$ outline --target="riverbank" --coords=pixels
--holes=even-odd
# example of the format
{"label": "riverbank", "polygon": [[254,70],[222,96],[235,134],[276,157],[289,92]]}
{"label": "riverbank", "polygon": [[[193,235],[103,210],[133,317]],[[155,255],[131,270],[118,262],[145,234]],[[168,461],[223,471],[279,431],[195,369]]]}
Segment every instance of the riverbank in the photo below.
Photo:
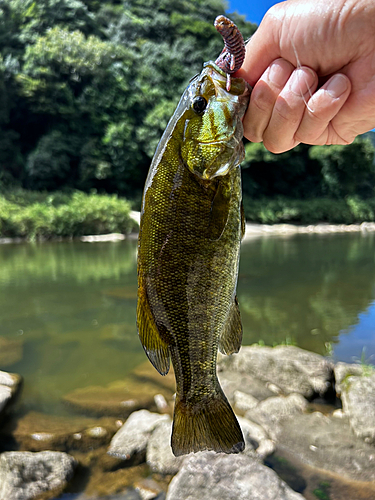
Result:
{"label": "riverbank", "polygon": [[[61,240],[79,238],[86,242],[117,241],[137,232],[139,227],[140,212],[131,210],[131,202],[113,195],[92,193],[88,194],[80,191],[64,192],[35,192],[21,189],[0,194],[0,243],[16,243],[26,241]],[[357,197],[348,197],[344,199],[332,199],[296,200],[284,198],[254,200],[244,197],[245,215],[248,221],[245,238],[272,235],[290,235],[298,233],[315,233],[322,234],[352,232],[375,232],[375,199],[362,200]]]}
{"label": "riverbank", "polygon": [[[185,500],[191,498],[230,500],[234,498],[265,500],[276,498],[283,500],[369,500],[375,498],[375,428],[373,418],[375,410],[375,372],[372,366],[335,362],[328,358],[291,346],[265,347],[255,345],[243,347],[238,355],[220,357],[217,368],[220,382],[239,420],[246,442],[245,451],[237,456],[204,452],[176,458],[171,453],[170,444],[173,404],[174,378],[172,373],[162,378],[147,361],[133,371],[130,377],[104,386],[90,386],[76,390],[64,397],[64,403],[75,412],[65,417],[32,412],[14,417],[10,406],[13,395],[6,384],[15,378],[2,372],[0,390],[4,384],[7,398],[3,405],[3,424],[1,428],[0,491],[6,491],[9,498],[26,498],[30,500],[44,494],[43,499],[51,499],[63,491],[67,500],[98,500],[103,496],[115,500]],[[25,477],[21,470],[32,470],[37,466],[39,473]]]}
{"label": "riverbank", "polygon": [[345,233],[363,233],[363,234],[375,232],[375,223],[371,222],[365,222],[358,224],[332,224],[324,223],[309,225],[277,224],[270,225],[268,224],[264,224],[246,223],[246,229],[244,239],[249,239],[261,236],[291,236],[297,234],[320,234],[324,235],[328,234]]}
{"label": "riverbank", "polygon": [[113,233],[129,234],[133,231],[138,229],[138,225],[130,216],[131,206],[129,202],[114,195],[101,195],[94,193],[89,194],[78,191],[67,193],[58,192],[50,193],[46,192],[42,193],[24,191],[20,190],[9,194],[0,196],[0,236],[3,243],[25,241],[75,238],[87,235],[97,235]]}

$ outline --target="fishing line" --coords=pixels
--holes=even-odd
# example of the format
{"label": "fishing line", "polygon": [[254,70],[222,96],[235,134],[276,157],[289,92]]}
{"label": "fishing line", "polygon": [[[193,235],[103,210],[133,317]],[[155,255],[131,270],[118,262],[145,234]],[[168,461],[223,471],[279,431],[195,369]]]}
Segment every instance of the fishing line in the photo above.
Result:
{"label": "fishing line", "polygon": [[[297,68],[301,69],[302,67],[293,39],[291,39],[291,44],[293,48],[294,53],[296,58],[297,64]],[[307,101],[302,93],[301,88],[300,90],[301,96],[306,107],[311,113],[314,113],[312,109],[309,106]],[[309,93],[310,99],[312,96],[312,94],[310,86],[307,83],[305,75],[303,75],[304,80]]]}

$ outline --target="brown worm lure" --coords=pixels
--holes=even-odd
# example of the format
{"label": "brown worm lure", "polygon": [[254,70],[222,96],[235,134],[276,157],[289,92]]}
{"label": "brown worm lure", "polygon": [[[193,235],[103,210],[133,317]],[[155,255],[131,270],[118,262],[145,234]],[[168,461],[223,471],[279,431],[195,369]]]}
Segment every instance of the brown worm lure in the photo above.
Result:
{"label": "brown worm lure", "polygon": [[224,48],[223,50],[215,62],[217,66],[227,73],[227,89],[229,92],[231,84],[230,75],[236,72],[241,67],[245,57],[245,45],[243,37],[236,25],[229,19],[222,15],[215,18],[214,26],[224,39]]}

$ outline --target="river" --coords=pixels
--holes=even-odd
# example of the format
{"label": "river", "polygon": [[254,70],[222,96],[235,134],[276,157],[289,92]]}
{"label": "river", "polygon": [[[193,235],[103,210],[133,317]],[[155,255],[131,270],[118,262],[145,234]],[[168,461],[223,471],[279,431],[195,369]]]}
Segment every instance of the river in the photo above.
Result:
{"label": "river", "polygon": [[[34,244],[12,244],[0,246],[0,369],[22,374],[25,381],[21,402],[22,411],[34,410],[41,412],[62,414],[68,411],[61,402],[61,397],[75,389],[92,385],[103,385],[122,378],[146,359],[137,335],[135,323],[136,293],[136,240],[112,243],[55,242]],[[294,344],[338,360],[375,363],[375,234],[356,234],[296,235],[288,237],[265,237],[253,239],[242,244],[238,294],[244,329],[243,345],[257,342],[267,344]]]}

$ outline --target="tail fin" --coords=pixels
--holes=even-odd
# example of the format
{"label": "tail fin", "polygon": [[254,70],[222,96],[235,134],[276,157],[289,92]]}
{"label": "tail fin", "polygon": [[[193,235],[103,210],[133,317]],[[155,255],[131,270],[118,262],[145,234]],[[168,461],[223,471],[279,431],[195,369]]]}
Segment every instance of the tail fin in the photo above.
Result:
{"label": "tail fin", "polygon": [[241,429],[231,407],[222,391],[215,396],[194,405],[185,403],[176,396],[171,444],[174,455],[178,456],[192,452],[211,450],[218,452],[231,453],[238,453],[244,450],[245,444]]}

